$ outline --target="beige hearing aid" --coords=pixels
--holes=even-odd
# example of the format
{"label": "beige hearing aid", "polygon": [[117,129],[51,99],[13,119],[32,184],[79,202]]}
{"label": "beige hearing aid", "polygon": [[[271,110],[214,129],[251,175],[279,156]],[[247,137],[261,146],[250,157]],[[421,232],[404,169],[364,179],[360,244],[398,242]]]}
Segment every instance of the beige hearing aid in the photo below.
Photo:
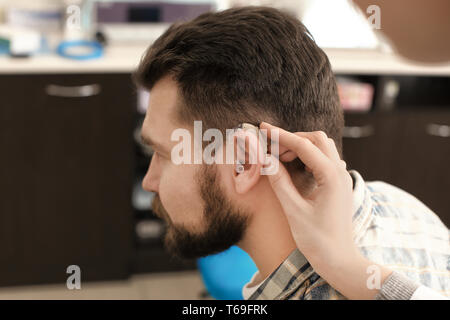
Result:
{"label": "beige hearing aid", "polygon": [[[259,127],[255,125],[248,123],[241,123],[232,129],[236,130],[241,129],[247,131],[252,131],[257,137],[259,134]],[[235,169],[237,173],[242,173],[244,170],[244,164],[245,162],[241,160],[238,160]],[[239,143],[237,144],[241,151],[245,152],[245,151]]]}

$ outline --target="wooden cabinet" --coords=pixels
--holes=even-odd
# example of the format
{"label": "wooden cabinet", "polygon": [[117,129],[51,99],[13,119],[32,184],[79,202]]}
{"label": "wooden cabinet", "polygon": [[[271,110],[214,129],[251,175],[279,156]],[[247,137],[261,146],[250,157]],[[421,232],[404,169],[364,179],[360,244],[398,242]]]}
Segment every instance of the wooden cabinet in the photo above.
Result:
{"label": "wooden cabinet", "polygon": [[398,135],[394,134],[394,130],[401,130],[402,126],[395,128],[398,123],[392,114],[380,113],[356,114],[345,114],[345,125],[343,135],[343,149],[344,159],[348,164],[348,169],[355,169],[361,172],[365,180],[380,180],[388,182],[393,182],[392,177],[393,171],[390,160],[387,158],[394,152],[397,145],[401,139]]}
{"label": "wooden cabinet", "polygon": [[422,111],[405,110],[397,112],[376,112],[364,114],[345,114],[346,126],[344,133],[343,153],[349,169],[357,169],[366,181],[381,180],[401,188],[415,196],[436,213],[446,225],[450,227],[450,202],[448,195],[450,188],[450,110],[440,109],[430,109]]}
{"label": "wooden cabinet", "polygon": [[450,227],[450,138],[450,111],[431,111],[427,112],[419,112],[409,113],[404,117],[405,127],[403,142],[399,145],[396,153],[401,160],[396,165],[398,169],[393,176],[399,187],[407,190],[415,196],[420,199],[431,209]]}
{"label": "wooden cabinet", "polygon": [[130,261],[133,254],[131,194],[133,167],[132,121],[134,103],[132,96],[133,88],[128,74],[89,75],[0,75],[0,253],[0,285],[63,282],[67,279],[66,268],[72,264],[80,266],[82,280],[97,280],[128,277],[130,269]]}

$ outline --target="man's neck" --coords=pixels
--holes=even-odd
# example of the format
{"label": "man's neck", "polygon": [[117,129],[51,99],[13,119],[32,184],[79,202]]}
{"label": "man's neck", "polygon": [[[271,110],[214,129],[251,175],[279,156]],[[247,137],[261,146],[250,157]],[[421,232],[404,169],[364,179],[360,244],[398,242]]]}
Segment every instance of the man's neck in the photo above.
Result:
{"label": "man's neck", "polygon": [[247,230],[244,239],[238,244],[242,249],[248,253],[256,265],[259,271],[259,280],[265,279],[285,260],[296,247],[295,241],[293,240],[288,223],[280,206],[279,211],[271,211],[262,212],[254,216],[250,225]]}
{"label": "man's neck", "polygon": [[[243,240],[237,245],[248,253],[256,265],[259,271],[259,280],[265,279],[297,248],[296,244],[292,236],[289,224],[278,199],[273,191],[267,178],[262,185],[261,183],[258,196],[253,199],[253,203],[258,204],[258,210],[253,215]],[[304,174],[296,177],[293,181],[297,189],[301,190],[301,194],[306,195],[313,191],[315,186],[312,174],[305,172]]]}

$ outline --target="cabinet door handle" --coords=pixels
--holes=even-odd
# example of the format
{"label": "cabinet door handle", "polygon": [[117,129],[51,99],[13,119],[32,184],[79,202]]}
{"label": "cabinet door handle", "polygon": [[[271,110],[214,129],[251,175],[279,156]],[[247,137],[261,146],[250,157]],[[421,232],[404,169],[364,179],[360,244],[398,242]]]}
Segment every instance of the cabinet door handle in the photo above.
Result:
{"label": "cabinet door handle", "polygon": [[438,125],[440,124],[429,123],[431,124],[427,124],[426,129],[427,134],[434,136],[443,137],[447,138],[450,137],[450,126],[446,125]]}
{"label": "cabinet door handle", "polygon": [[46,93],[51,96],[62,97],[72,98],[81,97],[88,97],[96,95],[101,92],[101,86],[98,84],[94,84],[78,86],[63,86],[51,84],[45,88]]}
{"label": "cabinet door handle", "polygon": [[374,127],[371,125],[366,125],[362,126],[345,126],[343,132],[343,137],[346,138],[362,138],[372,136],[374,133]]}

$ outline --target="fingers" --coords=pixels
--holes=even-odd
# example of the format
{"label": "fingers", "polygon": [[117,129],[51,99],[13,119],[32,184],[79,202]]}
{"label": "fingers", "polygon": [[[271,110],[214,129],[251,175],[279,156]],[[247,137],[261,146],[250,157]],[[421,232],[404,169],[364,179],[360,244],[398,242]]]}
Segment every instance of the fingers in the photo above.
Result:
{"label": "fingers", "polygon": [[[330,138],[322,131],[315,131],[313,132],[294,132],[295,135],[309,139],[315,145],[329,158],[337,164],[341,166],[345,169],[346,165],[345,161],[341,160],[339,153],[337,150],[334,140]],[[280,155],[279,159],[283,162],[289,162],[297,158],[297,154],[289,149],[280,143],[279,148],[279,153]],[[265,128],[264,127],[266,123],[263,123],[261,128]],[[308,172],[309,171],[307,167]]]}
{"label": "fingers", "polygon": [[[272,130],[277,130],[279,135],[278,139],[279,145],[285,147],[296,154],[300,159],[310,170],[314,176],[318,184],[321,185],[333,179],[336,166],[336,155],[339,154],[329,150],[331,146],[325,134],[318,133],[298,135],[287,131],[264,122],[259,126],[263,129],[267,129],[268,136],[277,140],[276,137],[272,137]],[[307,137],[312,137],[316,143],[327,151],[324,152]]]}
{"label": "fingers", "polygon": [[295,132],[294,134],[298,135],[298,136],[306,138],[312,141],[314,145],[315,145],[330,159],[336,162],[340,161],[340,157],[335,145],[334,140],[330,138],[322,131],[315,131],[313,132]]}
{"label": "fingers", "polygon": [[276,170],[274,174],[267,175],[269,181],[273,190],[280,202],[282,206],[285,213],[297,212],[298,213],[302,212],[301,208],[306,204],[305,200],[303,199],[293,183],[291,178],[289,174],[283,164],[274,156],[271,153],[270,156],[271,165],[278,165],[278,170]]}

